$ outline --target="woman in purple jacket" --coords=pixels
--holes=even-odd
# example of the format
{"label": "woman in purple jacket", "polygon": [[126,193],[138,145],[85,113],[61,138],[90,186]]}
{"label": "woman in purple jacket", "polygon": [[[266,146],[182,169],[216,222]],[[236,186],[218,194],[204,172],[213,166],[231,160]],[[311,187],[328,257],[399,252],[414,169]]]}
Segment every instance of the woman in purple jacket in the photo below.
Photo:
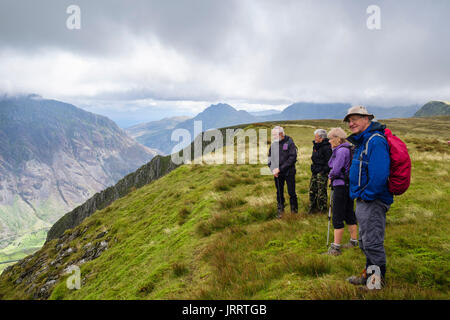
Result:
{"label": "woman in purple jacket", "polygon": [[[348,175],[352,159],[351,149],[351,145],[345,141],[347,135],[342,128],[332,128],[328,134],[328,138],[333,150],[332,155],[327,165],[331,168],[329,174],[330,184],[333,190],[333,196],[332,203],[333,215],[332,219],[334,230],[334,241],[331,245],[327,253],[331,255],[341,255],[341,247],[346,248],[358,247],[356,218],[354,210],[353,200],[349,196],[348,179]],[[341,246],[341,243],[344,231],[344,220],[348,226],[351,238],[349,243]]]}

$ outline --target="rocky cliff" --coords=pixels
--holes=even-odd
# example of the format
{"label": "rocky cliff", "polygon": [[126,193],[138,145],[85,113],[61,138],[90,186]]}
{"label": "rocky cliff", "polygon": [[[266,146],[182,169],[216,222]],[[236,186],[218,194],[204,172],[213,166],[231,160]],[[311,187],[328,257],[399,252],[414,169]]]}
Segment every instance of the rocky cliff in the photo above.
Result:
{"label": "rocky cliff", "polygon": [[148,163],[139,168],[136,172],[129,174],[119,181],[116,185],[109,187],[93,196],[84,203],[66,214],[53,225],[47,235],[47,242],[62,236],[65,231],[77,226],[87,217],[91,215],[96,211],[106,207],[117,199],[123,197],[133,190],[137,189],[166,174],[178,166],[170,160],[170,156],[157,156]]}

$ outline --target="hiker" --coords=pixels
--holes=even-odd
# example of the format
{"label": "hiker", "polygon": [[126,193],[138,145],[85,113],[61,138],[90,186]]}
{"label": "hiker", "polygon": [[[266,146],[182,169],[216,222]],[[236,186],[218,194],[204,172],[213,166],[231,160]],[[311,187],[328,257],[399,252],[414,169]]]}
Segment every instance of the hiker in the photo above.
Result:
{"label": "hiker", "polygon": [[[331,245],[327,253],[330,255],[341,255],[341,248],[353,248],[358,246],[356,219],[354,209],[354,202],[349,195],[349,184],[348,177],[352,156],[351,145],[346,140],[346,132],[341,128],[332,128],[327,135],[332,148],[332,155],[327,165],[331,168],[328,176],[330,180],[330,185],[333,191],[332,200],[332,219],[334,231],[334,241]],[[344,220],[347,225],[350,233],[350,242],[341,246],[341,243],[344,231]]]}
{"label": "hiker", "polygon": [[290,207],[291,213],[298,213],[298,202],[295,187],[295,177],[296,171],[295,164],[297,160],[297,148],[292,138],[284,134],[284,128],[277,126],[272,129],[272,143],[269,150],[268,165],[274,177],[277,193],[277,206],[278,212],[277,217],[281,218],[284,213],[285,204],[284,191],[284,185],[286,181],[289,196],[290,198]]}
{"label": "hiker", "polygon": [[[349,109],[343,121],[347,123],[352,134],[346,139],[356,146],[351,164],[349,176],[350,185],[349,189],[351,198],[356,200],[356,216],[359,227],[359,246],[366,258],[366,267],[360,276],[352,276],[346,280],[355,285],[366,285],[368,277],[379,269],[381,277],[381,286],[383,286],[386,272],[386,255],[384,245],[386,214],[393,202],[393,195],[388,188],[388,180],[390,173],[390,161],[389,146],[385,138],[384,130],[385,126],[373,120],[375,115],[369,113],[364,106],[356,106]],[[368,274],[367,270],[369,266],[376,270]]]}
{"label": "hiker", "polygon": [[311,158],[312,161],[311,168],[312,175],[310,181],[310,188],[309,193],[310,205],[308,213],[310,214],[318,212],[326,213],[327,209],[327,190],[328,174],[329,170],[328,163],[332,153],[331,146],[327,137],[327,132],[323,129],[317,129],[314,133],[315,137],[313,144],[313,150]]}

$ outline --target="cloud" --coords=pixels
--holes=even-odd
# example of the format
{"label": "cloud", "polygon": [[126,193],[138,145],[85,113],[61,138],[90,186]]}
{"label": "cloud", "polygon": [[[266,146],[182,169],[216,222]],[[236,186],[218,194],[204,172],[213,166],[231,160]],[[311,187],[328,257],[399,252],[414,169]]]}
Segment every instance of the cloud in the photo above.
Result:
{"label": "cloud", "polygon": [[[73,1],[23,1],[3,0],[0,5],[0,91],[11,93],[38,93],[44,96],[82,104],[88,108],[108,113],[108,105],[129,112],[137,101],[147,101],[142,108],[160,107],[175,110],[182,102],[191,113],[199,112],[209,104],[221,101],[240,107],[265,109],[297,101],[367,103],[380,105],[422,103],[432,99],[450,100],[450,46],[447,20],[450,4],[447,0],[385,1],[264,1],[260,0],[226,1],[201,0],[179,1],[76,1],[81,9],[81,30],[68,30],[65,25],[68,15],[65,10]],[[381,30],[368,30],[366,26],[366,7],[375,3],[381,7]]]}

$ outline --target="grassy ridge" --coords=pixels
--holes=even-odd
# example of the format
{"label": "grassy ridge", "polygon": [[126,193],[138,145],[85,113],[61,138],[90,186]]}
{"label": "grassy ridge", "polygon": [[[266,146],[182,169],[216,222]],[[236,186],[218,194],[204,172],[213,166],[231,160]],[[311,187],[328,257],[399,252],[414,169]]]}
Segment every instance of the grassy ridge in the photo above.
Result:
{"label": "grassy ridge", "polygon": [[[326,248],[327,217],[321,215],[307,216],[310,157],[314,130],[319,127],[327,129],[336,126],[342,126],[342,122],[329,120],[284,122],[284,126],[288,135],[293,137],[300,151],[300,160],[297,164],[297,193],[299,197],[299,214],[295,216],[287,215],[281,220],[276,219],[276,196],[273,177],[260,175],[261,165],[183,165],[166,176],[135,191],[88,218],[76,230],[86,230],[81,237],[73,239],[66,247],[78,248],[76,253],[64,259],[64,266],[78,260],[88,242],[98,234],[107,231],[108,248],[100,257],[81,266],[82,288],[71,292],[66,287],[64,277],[58,281],[51,295],[52,299],[448,299],[450,254],[449,219],[450,182],[448,178],[448,163],[450,152],[445,140],[450,136],[448,117],[435,119],[411,119],[386,121],[389,127],[408,144],[413,162],[412,185],[406,194],[396,198],[387,216],[386,247],[388,261],[387,288],[380,292],[361,293],[343,279],[359,272],[366,261],[359,249],[346,250],[339,258],[320,255]],[[20,273],[17,264],[13,270],[0,278],[0,298],[30,299],[29,289],[33,284],[13,284]],[[55,240],[45,245],[32,259],[29,265],[40,259],[47,259],[49,271],[43,272],[35,282],[45,283],[47,274],[55,267],[50,265],[55,250]],[[254,128],[265,127],[269,124],[256,124]],[[344,242],[350,236],[346,232]]]}

